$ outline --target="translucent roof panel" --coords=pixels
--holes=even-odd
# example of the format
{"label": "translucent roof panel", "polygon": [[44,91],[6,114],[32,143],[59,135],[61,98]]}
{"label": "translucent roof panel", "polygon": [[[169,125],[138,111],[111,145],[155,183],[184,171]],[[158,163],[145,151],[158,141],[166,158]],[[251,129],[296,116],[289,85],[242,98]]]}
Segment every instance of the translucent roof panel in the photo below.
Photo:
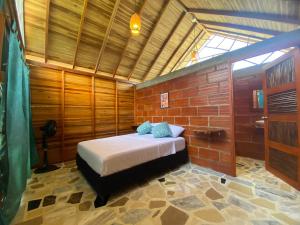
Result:
{"label": "translucent roof panel", "polygon": [[[195,61],[189,60],[186,65],[187,67],[196,63],[201,62],[228,52],[236,50],[245,47],[256,42],[248,38],[242,38],[238,36],[234,37],[227,37],[214,34],[215,35],[211,35],[199,50],[197,50],[197,60]],[[268,53],[247,59],[234,63],[233,70],[237,70],[265,63],[270,62],[276,59],[285,54],[284,50],[278,51]]]}
{"label": "translucent roof panel", "polygon": [[234,63],[233,68],[233,70],[238,70],[249,67],[254,66],[255,64],[244,60],[242,61],[241,61]]}
{"label": "translucent roof panel", "polygon": [[222,54],[226,52],[228,51],[226,51],[221,49],[215,48],[206,48],[204,49],[200,52],[198,52],[198,59],[204,58],[208,58],[213,56]]}
{"label": "translucent roof panel", "polygon": [[246,60],[248,61],[256,64],[260,64],[264,62],[269,56],[271,56],[272,53],[266,53],[268,54],[260,55]]}
{"label": "translucent roof panel", "polygon": [[206,44],[207,47],[210,47],[215,48],[219,46],[217,45],[220,45],[225,39],[224,37],[218,36],[213,36],[211,40],[209,40]]}
{"label": "translucent roof panel", "polygon": [[246,47],[248,44],[245,42],[240,41],[236,40],[231,49],[231,51],[241,48]]}
{"label": "translucent roof panel", "polygon": [[218,47],[218,48],[223,49],[227,51],[229,51],[232,47],[235,41],[235,40],[228,38],[224,40]]}
{"label": "translucent roof panel", "polygon": [[285,54],[285,53],[280,51],[277,51],[273,52],[271,56],[266,59],[264,63],[266,63],[271,62]]}

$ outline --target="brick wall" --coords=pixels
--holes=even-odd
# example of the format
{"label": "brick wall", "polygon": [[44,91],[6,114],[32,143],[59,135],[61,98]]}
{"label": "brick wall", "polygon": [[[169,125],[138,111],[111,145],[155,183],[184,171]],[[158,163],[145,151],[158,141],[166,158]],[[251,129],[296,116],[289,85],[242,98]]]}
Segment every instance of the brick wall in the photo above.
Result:
{"label": "brick wall", "polygon": [[260,120],[263,115],[263,110],[257,110],[253,109],[252,104],[252,94],[253,90],[262,89],[262,74],[257,74],[244,77],[238,77],[234,78],[234,91],[235,125],[235,131],[236,153],[237,155],[242,156],[249,157],[257,159],[264,159],[264,136],[263,129],[259,129],[255,128],[255,121]]}
{"label": "brick wall", "polygon": [[[196,164],[214,169],[228,174],[235,175],[235,159],[233,134],[232,91],[231,68],[229,64],[222,64],[203,71],[188,75],[146,88],[137,90],[136,93],[135,121],[137,125],[148,120],[152,122],[156,122],[167,121],[168,123],[180,125],[186,128],[184,135],[187,143],[187,147],[191,161]],[[209,128],[221,128],[225,130],[226,134],[224,138],[211,141],[203,139],[196,135],[194,131],[206,129]],[[169,109],[160,109],[160,93],[169,92]]]}

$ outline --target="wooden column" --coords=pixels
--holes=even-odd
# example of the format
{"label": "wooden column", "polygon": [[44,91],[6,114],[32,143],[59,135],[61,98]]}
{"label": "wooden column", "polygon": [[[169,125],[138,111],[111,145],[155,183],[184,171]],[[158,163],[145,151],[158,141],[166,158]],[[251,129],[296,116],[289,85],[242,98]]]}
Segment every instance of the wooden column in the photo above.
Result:
{"label": "wooden column", "polygon": [[50,8],[51,0],[47,0],[46,5],[46,9],[45,26],[45,34],[44,51],[44,62],[47,63],[48,57],[48,40],[49,28],[50,12]]}
{"label": "wooden column", "polygon": [[64,127],[65,109],[65,72],[66,71],[62,70],[61,77],[61,133],[61,161],[64,161]]}
{"label": "wooden column", "polygon": [[118,118],[119,120],[118,115],[118,81],[115,81],[115,114],[116,128],[115,135],[118,135],[118,127],[119,123]]}
{"label": "wooden column", "polygon": [[92,137],[95,138],[95,130],[96,124],[95,126],[96,121],[95,114],[95,76],[92,76],[92,86],[91,101],[92,118]]}
{"label": "wooden column", "polygon": [[136,106],[136,87],[134,84],[134,97],[133,95],[134,103],[133,107],[134,121],[134,125],[138,124],[136,122],[136,110],[135,112]]}

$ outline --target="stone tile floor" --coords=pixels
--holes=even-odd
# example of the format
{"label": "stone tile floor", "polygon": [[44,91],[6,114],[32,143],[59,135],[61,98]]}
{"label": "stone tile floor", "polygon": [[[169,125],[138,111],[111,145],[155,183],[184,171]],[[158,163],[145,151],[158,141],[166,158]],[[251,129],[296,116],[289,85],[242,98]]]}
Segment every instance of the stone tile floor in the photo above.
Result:
{"label": "stone tile floor", "polygon": [[107,206],[95,209],[93,205],[95,194],[77,169],[74,161],[62,164],[60,170],[41,175],[33,175],[23,196],[22,203],[18,213],[12,224],[25,225],[37,225],[41,224],[54,225],[101,225],[105,224],[116,225],[124,224],[167,225],[210,225],[214,224],[233,225],[282,225],[287,224],[300,225],[300,193],[265,170],[263,161],[237,157],[237,178],[232,177],[207,169],[189,163],[173,171],[152,179],[139,186],[133,187],[110,198]]}

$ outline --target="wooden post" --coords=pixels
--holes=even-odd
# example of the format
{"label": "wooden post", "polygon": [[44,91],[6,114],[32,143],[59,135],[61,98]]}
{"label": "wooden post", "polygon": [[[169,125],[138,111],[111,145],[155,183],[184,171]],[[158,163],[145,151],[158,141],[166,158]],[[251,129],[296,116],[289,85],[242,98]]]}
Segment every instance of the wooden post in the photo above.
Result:
{"label": "wooden post", "polygon": [[137,125],[136,116],[136,85],[134,85],[134,125]]}
{"label": "wooden post", "polygon": [[119,120],[118,116],[118,112],[119,114],[118,109],[118,81],[115,81],[115,119],[116,123],[115,134],[118,135],[118,127],[119,123],[118,118]]}
{"label": "wooden post", "polygon": [[64,127],[65,109],[65,72],[66,71],[62,70],[61,77],[61,133],[61,161],[64,161],[64,143]]}
{"label": "wooden post", "polygon": [[92,76],[92,86],[91,101],[92,118],[92,137],[95,138],[95,130],[96,124],[95,126],[96,121],[95,114],[95,76]]}

